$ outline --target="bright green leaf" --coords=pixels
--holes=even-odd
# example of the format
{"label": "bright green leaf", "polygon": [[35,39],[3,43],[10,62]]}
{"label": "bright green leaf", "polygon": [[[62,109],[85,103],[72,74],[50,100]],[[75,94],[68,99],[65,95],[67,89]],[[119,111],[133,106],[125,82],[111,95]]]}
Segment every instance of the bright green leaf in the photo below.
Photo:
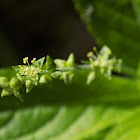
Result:
{"label": "bright green leaf", "polygon": [[[30,94],[25,94],[26,101],[23,103],[16,99],[11,97],[0,99],[0,110],[1,114],[0,119],[0,124],[2,124],[0,131],[0,139],[3,140],[33,140],[31,139],[38,140],[74,140],[93,139],[97,140],[104,139],[115,140],[119,139],[126,140],[129,138],[131,140],[132,136],[136,140],[138,139],[140,135],[139,130],[140,132],[140,108],[139,104],[140,100],[140,91],[137,85],[137,81],[126,78],[113,77],[111,81],[103,77],[99,77],[94,83],[87,86],[86,81],[89,71],[90,70],[80,70],[75,73],[75,77],[73,83],[70,87],[66,86],[62,81],[56,81],[51,87],[41,88],[34,88]],[[5,119],[2,118],[3,114],[5,115]],[[8,75],[3,75],[3,71],[2,73],[3,77]],[[13,71],[9,71],[9,73]]]}
{"label": "bright green leaf", "polygon": [[122,0],[124,1],[118,0],[72,0],[75,2],[75,6],[84,22],[85,22],[90,33],[96,38],[97,38],[97,41],[101,46],[105,44],[109,47],[110,47],[114,54],[118,57],[122,58],[125,63],[129,66],[133,66],[133,67],[137,68],[138,64],[138,62],[136,61],[140,59],[139,51],[140,53],[140,38],[139,40],[140,32],[140,0]]}

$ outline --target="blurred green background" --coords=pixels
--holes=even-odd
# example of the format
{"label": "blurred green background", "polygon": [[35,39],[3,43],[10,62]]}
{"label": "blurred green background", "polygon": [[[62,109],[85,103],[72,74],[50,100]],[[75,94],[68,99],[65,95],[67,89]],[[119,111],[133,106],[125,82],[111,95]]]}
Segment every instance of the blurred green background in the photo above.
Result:
{"label": "blurred green background", "polygon": [[85,26],[80,19],[79,15],[74,8],[73,2],[65,0],[39,0],[41,1],[33,0],[35,1],[29,0],[4,0],[0,2],[0,67],[7,67],[13,65],[21,64],[23,57],[27,56],[31,59],[35,57],[39,58],[48,54],[54,58],[62,58],[66,59],[71,52],[75,54],[77,63],[81,60],[86,58],[86,53],[91,50],[96,41],[92,38],[86,30]]}

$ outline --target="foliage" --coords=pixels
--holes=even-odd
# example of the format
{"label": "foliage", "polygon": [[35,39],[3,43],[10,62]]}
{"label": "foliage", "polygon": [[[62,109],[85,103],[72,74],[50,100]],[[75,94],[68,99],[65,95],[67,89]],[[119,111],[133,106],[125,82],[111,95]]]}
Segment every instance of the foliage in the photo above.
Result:
{"label": "foliage", "polygon": [[90,33],[95,37],[100,45],[104,45],[105,44],[109,46],[112,50],[115,55],[123,59],[127,66],[128,65],[132,67],[137,68],[138,66],[137,60],[139,59],[140,43],[139,39],[140,33],[140,15],[139,17],[140,12],[139,7],[140,9],[140,1],[138,0],[125,0],[121,1],[119,0],[115,1],[111,0],[72,0],[75,2],[75,6],[79,13],[80,13],[81,17],[86,24]]}
{"label": "foliage", "polygon": [[[98,52],[95,48],[87,54],[89,60],[84,62],[80,65],[75,64],[75,59],[72,53],[67,60],[57,59],[54,60],[50,57],[48,55],[44,64],[45,58],[42,58],[36,61],[35,57],[31,62],[32,64],[30,65],[27,57],[23,59],[23,63],[28,65],[13,66],[13,69],[0,69],[0,85],[3,89],[1,96],[14,94],[18,98],[23,101],[25,95],[25,102],[21,102],[12,96],[0,98],[0,107],[1,111],[0,120],[0,139],[3,140],[33,140],[31,139],[40,140],[99,140],[103,139],[106,140],[140,140],[140,116],[140,90],[139,86],[140,68],[138,67],[139,51],[139,0],[133,1],[91,0],[74,0],[76,8],[80,13],[81,17],[87,25],[88,29],[92,35],[96,35],[100,45],[105,44],[109,45],[113,51],[118,57],[123,58],[125,65],[121,65],[122,61],[111,56],[111,50],[105,46]],[[24,92],[30,92],[30,94],[25,94]],[[61,81],[62,78],[66,84]]]}

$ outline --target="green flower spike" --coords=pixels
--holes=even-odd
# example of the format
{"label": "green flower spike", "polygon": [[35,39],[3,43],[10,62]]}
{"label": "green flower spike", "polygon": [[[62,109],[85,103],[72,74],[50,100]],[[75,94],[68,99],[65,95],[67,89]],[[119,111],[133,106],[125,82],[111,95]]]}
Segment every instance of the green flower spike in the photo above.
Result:
{"label": "green flower spike", "polygon": [[64,81],[64,83],[68,85],[73,81],[76,68],[88,68],[88,70],[91,70],[88,75],[87,80],[87,84],[89,84],[93,81],[94,81],[97,76],[103,75],[109,79],[111,79],[112,71],[119,72],[120,73],[122,60],[114,58],[110,58],[111,52],[111,50],[106,46],[105,46],[98,52],[96,48],[94,46],[93,51],[92,51],[87,54],[87,56],[89,59],[89,61],[84,61],[85,66],[76,66],[75,63],[75,59],[73,54],[70,54],[67,60],[60,59],[56,59],[54,60],[49,56],[46,57],[46,63],[43,65],[45,58],[45,57],[41,58],[42,59],[37,60],[34,57],[31,61],[31,66],[28,61],[30,59],[26,56],[23,60],[24,65],[13,66],[13,69],[17,72],[16,77],[13,77],[9,82],[9,79],[5,77],[0,77],[0,87],[4,88],[2,91],[1,96],[7,96],[13,94],[22,101],[24,101],[24,85],[26,88],[25,90],[27,94],[31,91],[34,86],[38,86],[42,87],[50,84],[55,79],[65,80]]}

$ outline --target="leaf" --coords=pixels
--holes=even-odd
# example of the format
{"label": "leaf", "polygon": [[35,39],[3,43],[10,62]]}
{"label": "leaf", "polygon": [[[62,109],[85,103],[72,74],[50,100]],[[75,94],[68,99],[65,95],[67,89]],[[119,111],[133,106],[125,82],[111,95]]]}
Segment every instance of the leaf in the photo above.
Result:
{"label": "leaf", "polygon": [[79,12],[82,19],[86,24],[89,31],[94,37],[96,37],[98,42],[101,46],[105,44],[109,47],[110,47],[113,52],[116,56],[121,58],[124,60],[125,64],[129,66],[134,66],[132,67],[137,68],[138,64],[137,60],[139,60],[140,56],[139,54],[140,50],[140,42],[139,38],[140,34],[140,0],[122,0],[124,1],[118,0],[115,1],[111,0],[72,0],[75,2],[75,6],[78,11]]}
{"label": "leaf", "polygon": [[[93,139],[98,140],[102,139],[113,140],[121,139],[124,140],[133,139],[137,140],[140,135],[139,130],[140,132],[140,104],[139,106],[140,98],[140,91],[137,85],[137,81],[131,79],[125,78],[113,77],[112,80],[109,80],[104,77],[98,77],[93,84],[91,83],[88,87],[86,84],[87,77],[89,73],[89,70],[82,70],[76,71],[75,76],[73,83],[70,87],[66,86],[63,82],[56,80],[54,84],[50,87],[42,88],[34,88],[30,94],[25,94],[25,102],[23,103],[17,99],[11,96],[0,99],[0,139],[3,140],[46,140],[84,140]],[[0,71],[0,76],[6,76],[13,73],[13,70],[7,70],[10,72],[4,74],[4,70]]]}

